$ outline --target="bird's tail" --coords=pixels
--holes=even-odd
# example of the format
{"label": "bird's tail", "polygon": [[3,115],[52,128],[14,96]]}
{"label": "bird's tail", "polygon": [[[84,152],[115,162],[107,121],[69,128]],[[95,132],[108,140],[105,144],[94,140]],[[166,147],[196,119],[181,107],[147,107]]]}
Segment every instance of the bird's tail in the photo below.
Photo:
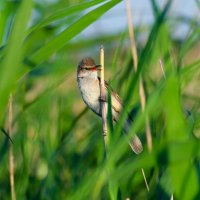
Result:
{"label": "bird's tail", "polygon": [[[143,151],[143,147],[141,142],[138,136],[136,134],[130,139],[129,140],[129,144],[134,153],[139,154]],[[130,118],[126,120],[124,127],[124,132],[127,133],[128,133],[129,129],[130,129],[130,125],[132,122],[132,121]]]}

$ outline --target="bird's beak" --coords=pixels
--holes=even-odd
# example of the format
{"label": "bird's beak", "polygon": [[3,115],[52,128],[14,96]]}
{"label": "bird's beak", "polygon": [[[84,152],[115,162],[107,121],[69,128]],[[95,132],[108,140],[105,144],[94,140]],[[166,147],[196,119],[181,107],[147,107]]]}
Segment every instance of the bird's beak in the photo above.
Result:
{"label": "bird's beak", "polygon": [[101,70],[102,68],[102,66],[100,65],[95,65],[95,66],[97,70]]}

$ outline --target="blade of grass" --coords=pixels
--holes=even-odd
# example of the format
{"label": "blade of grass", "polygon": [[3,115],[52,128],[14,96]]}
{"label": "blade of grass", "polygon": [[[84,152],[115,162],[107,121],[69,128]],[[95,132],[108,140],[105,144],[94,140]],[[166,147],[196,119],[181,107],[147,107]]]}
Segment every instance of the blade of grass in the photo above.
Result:
{"label": "blade of grass", "polygon": [[42,21],[38,23],[29,30],[28,34],[30,34],[32,32],[36,31],[41,28],[48,25],[53,22],[55,21],[63,18],[78,12],[80,12],[86,9],[101,3],[105,1],[103,0],[92,0],[94,1],[86,2],[75,5],[59,10],[57,10],[52,14]]}
{"label": "blade of grass", "polygon": [[29,58],[29,60],[33,63],[39,64],[43,62],[45,60],[51,55],[63,47],[68,43],[68,41],[74,37],[91,24],[95,21],[106,12],[114,6],[120,2],[120,0],[112,0],[114,1],[110,1],[99,7],[93,10],[79,19],[79,20],[66,29],[60,34],[56,36],[48,43],[42,47],[32,55]]}
{"label": "blade of grass", "polygon": [[[128,25],[129,33],[129,37],[131,45],[132,58],[134,63],[134,67],[133,65],[135,72],[136,72],[138,68],[138,58],[136,44],[135,39],[134,28],[132,24],[131,15],[131,10],[130,1],[128,0],[126,0],[126,6]],[[146,95],[144,89],[143,78],[144,77],[140,76],[139,83],[139,93],[142,110],[144,112],[146,104]],[[146,137],[148,149],[149,152],[151,152],[152,148],[152,137],[150,125],[148,116],[146,116],[145,125]],[[145,173],[143,168],[141,169],[147,190],[149,193],[149,187],[146,178]]]}
{"label": "blade of grass", "polygon": [[0,119],[1,119],[3,111],[8,100],[9,95],[14,88],[19,75],[20,69],[19,67],[22,59],[23,47],[23,41],[25,37],[26,33],[27,24],[30,18],[31,11],[32,7],[32,2],[31,0],[22,2],[18,10],[9,40],[8,45],[5,50],[5,57],[2,63],[1,64],[0,72],[1,76],[0,83],[0,97],[1,95],[0,108],[1,112],[0,115]]}
{"label": "blade of grass", "polygon": [[[128,21],[129,32],[129,36],[131,44],[132,57],[134,62],[134,66],[135,72],[137,71],[138,67],[138,61],[137,50],[135,40],[134,32],[134,28],[131,21],[131,16],[130,1],[128,0],[126,0],[126,5]],[[143,78],[141,74],[139,81],[139,93],[141,106],[143,111],[145,110],[146,100],[146,96],[144,87]],[[148,116],[146,116],[145,124],[146,132],[146,136],[147,144],[149,152],[151,152],[152,148],[152,136],[151,131],[150,124]],[[143,173],[144,175],[144,172]],[[145,179],[146,181],[146,178]],[[148,186],[147,187],[148,189]]]}
{"label": "blade of grass", "polygon": [[12,144],[13,142],[10,136],[9,137],[9,133],[7,133],[7,132],[4,128],[0,128],[0,129],[5,135],[9,140]]}
{"label": "blade of grass", "polygon": [[[180,84],[177,77],[173,73],[168,79],[162,96],[163,106],[165,112],[167,124],[167,128],[166,132],[167,132],[165,140],[170,142],[171,141],[176,141],[176,143],[180,143],[187,142],[189,137],[189,128],[186,123],[184,119],[180,97]],[[169,167],[170,172],[172,181],[174,188],[174,195],[181,199],[187,199],[196,195],[198,186],[191,189],[189,189],[189,185],[186,184],[189,182],[193,182],[197,186],[197,177],[194,172],[193,165],[190,161],[185,159],[183,163],[178,163],[175,165],[170,164]],[[170,155],[176,154],[177,152],[171,150],[170,144],[168,148]],[[188,149],[187,147],[187,151],[196,151],[196,149]],[[173,98],[170,98],[170,104],[169,101],[169,96],[173,96]]]}
{"label": "blade of grass", "polygon": [[[139,66],[137,71],[135,75],[131,80],[127,91],[126,100],[125,99],[126,104],[124,106],[124,111],[126,110],[131,99],[133,95],[134,88],[136,87],[137,83],[142,72],[149,61],[153,52],[153,48],[156,42],[156,39],[159,32],[161,26],[165,19],[167,13],[171,4],[171,0],[169,0],[165,7],[158,17],[151,31],[147,42],[139,58],[138,65]],[[116,128],[115,132],[117,136],[120,132],[122,126],[123,126],[125,118],[127,117],[125,112],[122,112],[122,113],[119,120],[117,126],[116,124]]]}

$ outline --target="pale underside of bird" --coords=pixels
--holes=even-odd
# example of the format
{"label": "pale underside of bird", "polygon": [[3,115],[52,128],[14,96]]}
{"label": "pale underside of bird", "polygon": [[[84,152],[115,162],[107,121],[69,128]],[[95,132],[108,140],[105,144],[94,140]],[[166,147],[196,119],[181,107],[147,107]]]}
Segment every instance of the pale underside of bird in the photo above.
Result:
{"label": "pale underside of bird", "polygon": [[[86,57],[79,63],[77,71],[77,80],[79,89],[84,102],[91,110],[99,116],[101,117],[100,103],[102,99],[100,99],[100,79],[98,76],[98,70],[100,67],[100,65],[96,65],[94,60],[90,57]],[[112,116],[114,121],[117,122],[119,118],[120,114],[120,113],[123,109],[123,104],[119,96],[111,89],[111,98]],[[142,144],[140,140],[137,135],[134,134],[133,138],[129,141],[129,144],[134,152],[137,154],[141,153],[143,149]],[[132,118],[128,117],[124,125],[123,132],[127,134],[130,128],[130,124],[132,123]],[[108,85],[105,81],[105,90],[107,95],[105,96],[108,96]],[[106,112],[108,109],[108,103],[107,99],[104,99],[106,106]]]}

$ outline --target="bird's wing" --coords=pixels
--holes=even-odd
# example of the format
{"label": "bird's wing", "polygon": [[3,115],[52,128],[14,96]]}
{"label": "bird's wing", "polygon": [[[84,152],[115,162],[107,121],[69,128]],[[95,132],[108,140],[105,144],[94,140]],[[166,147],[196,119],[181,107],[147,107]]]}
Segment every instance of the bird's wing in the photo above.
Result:
{"label": "bird's wing", "polygon": [[[116,112],[120,112],[122,110],[123,104],[121,99],[116,92],[114,92],[112,88],[108,84],[105,80],[104,83],[107,90],[110,88],[111,92],[111,97],[112,107]],[[100,82],[100,79],[98,76],[99,80]],[[107,102],[107,99],[106,100]]]}
{"label": "bird's wing", "polygon": [[[111,91],[111,95],[112,107],[115,111],[119,113],[122,110],[123,106],[122,100],[120,98],[117,93],[113,91],[111,87],[110,87],[106,81],[105,82],[104,81],[105,85],[105,86],[108,91],[109,87]],[[133,135],[135,136],[130,140],[129,139],[129,144],[134,152],[137,154],[141,153],[143,150],[142,144],[138,136],[137,135]],[[129,131],[130,125],[130,124],[132,121],[132,120],[131,116],[128,116],[128,120],[127,118],[125,125],[123,129],[125,134]],[[100,79],[98,76],[99,82],[100,84]],[[106,102],[109,102],[107,101],[109,100],[105,99]]]}
{"label": "bird's wing", "polygon": [[111,90],[112,95],[111,102],[112,100],[112,105],[113,109],[117,112],[120,112],[121,111],[123,106],[122,105],[122,101],[118,95],[118,94]]}

